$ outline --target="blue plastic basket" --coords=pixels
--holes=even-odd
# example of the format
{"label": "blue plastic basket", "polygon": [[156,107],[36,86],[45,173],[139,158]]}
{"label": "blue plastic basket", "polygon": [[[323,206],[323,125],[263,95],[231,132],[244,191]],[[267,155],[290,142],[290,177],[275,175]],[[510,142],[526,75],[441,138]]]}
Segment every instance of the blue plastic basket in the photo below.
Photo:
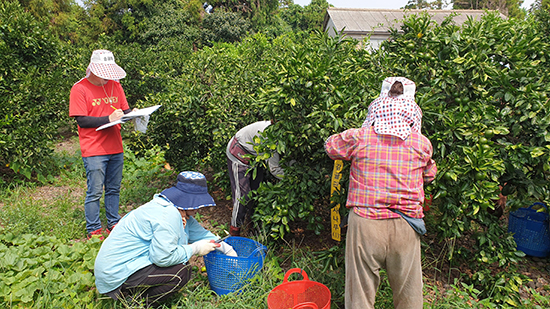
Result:
{"label": "blue plastic basket", "polygon": [[[521,208],[516,211],[510,213],[508,225],[508,232],[512,233],[517,245],[517,249],[528,255],[538,257],[547,257],[550,253],[550,234],[548,209],[544,203],[535,203],[527,208]],[[546,210],[546,212],[539,212],[531,208],[536,205],[543,206]]]}
{"label": "blue plastic basket", "polygon": [[267,248],[258,242],[248,238],[232,236],[225,239],[225,242],[232,246],[237,253],[238,257],[231,257],[223,254],[219,251],[215,250],[204,256],[204,261],[211,289],[219,295],[222,295],[234,292],[240,292],[245,284],[262,268],[266,254]]}

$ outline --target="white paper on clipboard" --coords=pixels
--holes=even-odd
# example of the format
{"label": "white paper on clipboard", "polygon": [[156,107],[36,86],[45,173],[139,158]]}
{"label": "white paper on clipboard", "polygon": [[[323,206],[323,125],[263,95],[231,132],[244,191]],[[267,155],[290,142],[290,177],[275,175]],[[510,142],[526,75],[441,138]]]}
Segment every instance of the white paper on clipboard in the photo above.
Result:
{"label": "white paper on clipboard", "polygon": [[128,121],[139,117],[146,116],[150,115],[151,114],[158,109],[162,105],[154,105],[156,106],[146,107],[148,108],[139,109],[129,112],[131,113],[126,114],[120,119],[116,121],[110,122],[97,128],[96,131],[98,131],[115,125],[118,124],[124,123]]}

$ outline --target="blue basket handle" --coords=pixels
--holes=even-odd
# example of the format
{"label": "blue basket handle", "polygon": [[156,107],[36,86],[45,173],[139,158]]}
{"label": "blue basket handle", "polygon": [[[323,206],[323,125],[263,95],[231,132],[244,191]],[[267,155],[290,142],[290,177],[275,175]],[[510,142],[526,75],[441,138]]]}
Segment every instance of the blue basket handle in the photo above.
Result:
{"label": "blue basket handle", "polygon": [[534,206],[536,205],[543,206],[548,214],[548,209],[546,205],[544,203],[538,202],[533,203],[530,207],[529,205],[528,209],[530,209]]}
{"label": "blue basket handle", "polygon": [[265,251],[266,249],[266,248],[262,246],[263,247],[257,247],[254,251],[253,250],[247,258],[249,258],[255,255],[255,254],[260,252],[261,251]]}

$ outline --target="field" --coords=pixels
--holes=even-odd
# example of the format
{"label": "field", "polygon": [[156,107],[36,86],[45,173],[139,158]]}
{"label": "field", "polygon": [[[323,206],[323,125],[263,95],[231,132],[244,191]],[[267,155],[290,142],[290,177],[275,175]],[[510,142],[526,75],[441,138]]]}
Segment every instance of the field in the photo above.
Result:
{"label": "field", "polygon": [[[282,283],[283,275],[288,269],[296,267],[304,269],[312,280],[328,285],[332,294],[332,308],[343,308],[344,275],[343,270],[343,252],[337,242],[331,240],[327,229],[319,236],[296,225],[289,236],[277,242],[271,242],[261,232],[252,237],[269,246],[269,252],[262,272],[252,280],[247,290],[243,294],[218,297],[210,291],[206,273],[200,270],[204,264],[202,258],[194,257],[190,263],[194,266],[194,277],[181,292],[166,308],[267,308],[267,296],[272,289]],[[66,258],[74,263],[70,250],[76,250],[83,246],[92,253],[91,260],[93,266],[93,254],[99,249],[100,241],[95,239],[89,241],[85,239],[85,224],[82,206],[85,193],[85,180],[76,137],[71,137],[56,143],[56,161],[64,166],[63,172],[49,186],[17,186],[1,193],[0,217],[4,234],[37,234],[43,237],[55,236],[53,247],[67,245]],[[467,263],[452,266],[445,257],[450,246],[468,247],[459,241],[439,243],[430,232],[423,240],[423,254],[425,308],[499,308],[510,304],[497,304],[490,298],[479,299],[479,290],[465,283],[464,279],[472,275]],[[49,271],[44,271],[43,275],[35,274],[37,280],[45,285],[34,290],[31,301],[8,301],[8,291],[3,290],[4,305],[8,308],[56,308],[50,304],[56,294],[65,295],[69,298],[60,300],[64,308],[139,308],[140,305],[113,301],[98,294],[95,290],[92,277],[81,277],[83,285],[73,290],[68,284],[59,291],[47,285]],[[121,213],[125,213],[145,202],[156,192],[170,185],[175,172],[162,162],[150,159],[139,164],[143,168],[157,171],[145,177],[139,177],[133,168],[137,161],[133,161],[127,155],[122,193]],[[519,288],[522,304],[518,303],[517,308],[546,308],[549,304],[550,261],[546,259],[525,257],[522,261],[518,274],[524,282]],[[210,181],[209,188],[217,203],[217,207],[203,209],[197,217],[205,227],[220,235],[225,235],[231,214],[231,205],[226,193]],[[376,308],[392,308],[391,289],[385,279],[378,293]],[[3,272],[2,279],[6,280],[9,273],[5,256],[0,255],[0,261]],[[82,270],[77,268],[73,273],[70,269],[65,270],[65,282]],[[37,271],[41,267],[27,262],[23,269]],[[506,214],[501,217],[502,224],[506,224]],[[300,280],[299,276],[293,276],[291,280]],[[18,289],[14,283],[11,288]]]}
{"label": "field", "polygon": [[[424,187],[424,197],[432,201],[425,218],[429,233],[422,238],[425,308],[549,308],[549,258],[532,258],[517,250],[514,238],[507,230],[509,213],[537,202],[550,205],[550,56],[550,13],[544,3],[523,14],[488,12],[482,19],[456,24],[450,18],[438,23],[426,12],[408,16],[377,49],[357,48],[361,42],[341,34],[334,37],[319,29],[329,3],[316,3],[304,10],[297,6],[263,5],[250,12],[226,11],[218,1],[213,14],[205,14],[200,0],[118,1],[94,1],[90,7],[63,5],[50,12],[35,2],[0,1],[0,263],[0,308],[109,308],[140,307],[129,303],[115,303],[97,294],[94,281],[94,260],[102,242],[98,239],[86,240],[83,208],[85,175],[76,137],[76,122],[68,115],[71,87],[84,76],[92,49],[110,49],[128,75],[121,81],[130,107],[163,106],[151,116],[146,135],[132,130],[130,124],[123,126],[125,162],[120,212],[125,215],[174,182],[176,172],[195,169],[206,174],[219,207],[202,211],[196,219],[222,237],[228,229],[230,206],[225,152],[227,141],[241,128],[257,120],[276,120],[259,138],[255,150],[262,155],[251,158],[253,167],[262,166],[273,151],[280,154],[286,177],[278,181],[269,177],[255,192],[256,210],[252,220],[261,227],[252,237],[270,248],[262,273],[251,281],[245,293],[219,298],[210,291],[201,258],[194,259],[195,276],[167,308],[265,308],[268,293],[282,281],[286,270],[296,266],[305,270],[312,280],[326,284],[332,293],[332,308],[344,308],[344,243],[330,240],[328,226],[330,208],[347,200],[350,162],[344,162],[340,190],[331,195],[330,177],[334,163],[324,152],[324,141],[333,134],[361,126],[386,77],[402,76],[416,82],[415,101],[422,110],[421,131],[431,142],[438,171],[435,179]],[[391,290],[384,279],[375,307],[392,308]],[[348,209],[340,207],[342,217]]]}

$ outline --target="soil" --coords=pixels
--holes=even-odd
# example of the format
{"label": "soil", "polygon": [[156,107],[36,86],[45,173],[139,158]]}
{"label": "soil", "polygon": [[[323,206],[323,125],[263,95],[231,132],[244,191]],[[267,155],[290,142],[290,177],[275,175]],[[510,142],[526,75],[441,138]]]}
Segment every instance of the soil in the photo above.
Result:
{"label": "soil", "polygon": [[[445,294],[445,291],[450,290],[455,278],[462,278],[473,275],[468,264],[464,263],[460,265],[450,265],[447,258],[450,242],[444,243],[438,241],[434,235],[428,233],[423,239],[424,260],[423,267],[424,283],[435,288],[428,290],[432,293],[425,296],[428,301]],[[518,265],[519,273],[532,280],[520,287],[520,295],[525,298],[531,297],[526,288],[530,288],[545,296],[550,296],[550,258],[541,258],[526,256]],[[201,210],[203,226],[208,229],[212,229],[211,222],[217,222],[221,224],[228,223],[231,217],[233,203],[225,198],[226,194],[220,189],[212,185],[213,181],[211,175],[205,173],[209,181],[210,191],[218,207],[209,207]],[[331,240],[330,225],[327,219],[325,231],[319,236],[315,235],[299,225],[293,227],[287,241],[291,242],[298,248],[306,248],[311,251],[321,251],[333,246],[337,243]],[[61,197],[73,200],[80,199],[85,192],[85,188],[78,190],[71,188],[46,186],[38,188],[37,199],[56,199]],[[78,140],[73,137],[58,143],[56,151],[61,151],[69,153],[74,153],[79,150]],[[200,268],[204,266],[202,258],[193,258],[190,263]],[[500,218],[502,224],[507,224],[508,213],[504,213]],[[468,240],[462,240],[460,244],[453,244],[457,247],[462,246],[468,247]],[[505,270],[496,266],[492,266],[494,274]],[[342,238],[344,242],[346,229],[344,227]]]}

